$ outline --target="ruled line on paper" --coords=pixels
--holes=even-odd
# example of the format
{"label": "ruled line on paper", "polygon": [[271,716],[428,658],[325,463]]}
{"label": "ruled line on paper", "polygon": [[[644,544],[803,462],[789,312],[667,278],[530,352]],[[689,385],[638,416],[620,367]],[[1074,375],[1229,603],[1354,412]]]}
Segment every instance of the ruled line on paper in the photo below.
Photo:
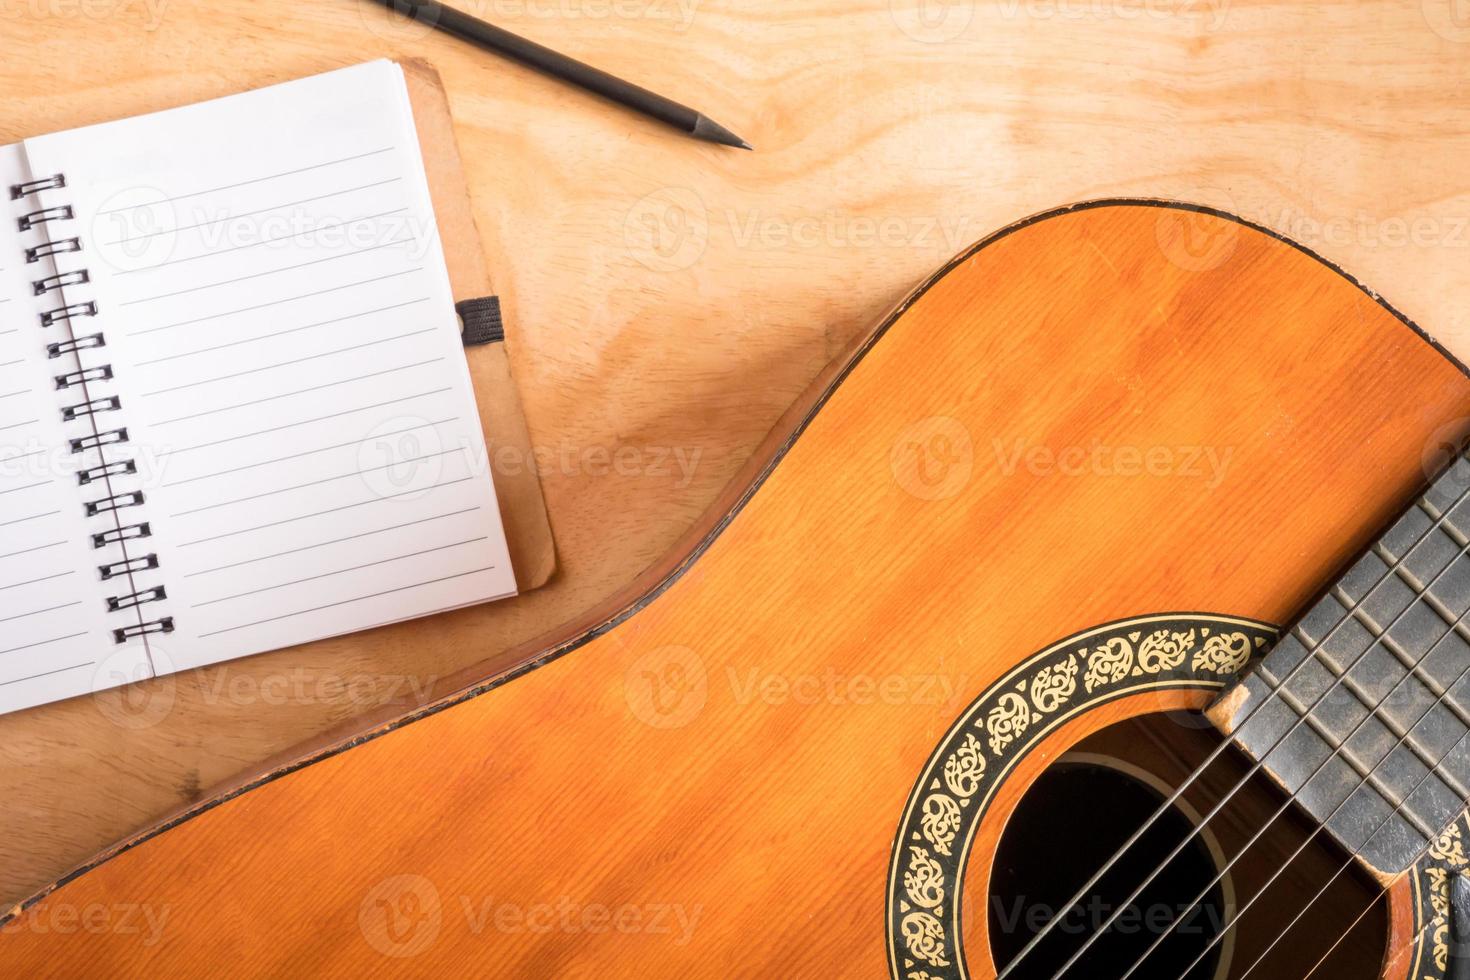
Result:
{"label": "ruled line on paper", "polygon": [[76,573],[75,569],[66,571],[6,585],[0,586],[0,591],[4,591],[25,586],[70,576]]}
{"label": "ruled line on paper", "polygon": [[443,393],[452,389],[441,388],[415,395],[407,396],[309,419],[302,420],[266,429],[225,438],[160,454],[161,458],[218,446],[257,436],[283,431],[304,425],[327,420],[417,399]]}
{"label": "ruled line on paper", "polygon": [[[89,667],[95,666],[96,661],[89,661],[84,663],[41,673],[9,681],[0,682],[0,687],[9,686],[25,682]],[[75,637],[65,637],[61,639],[70,639]]]}
{"label": "ruled line on paper", "polygon": [[39,424],[39,419],[31,419],[31,420],[3,425],[0,425],[0,431],[4,431],[10,429],[19,428]]}
{"label": "ruled line on paper", "polygon": [[0,496],[51,485],[52,481],[48,480],[39,482],[5,490],[0,490]]}
{"label": "ruled line on paper", "polygon": [[0,655],[14,653],[89,635],[84,631],[41,641],[40,641],[8,649],[0,650]]}
{"label": "ruled line on paper", "polygon": [[171,514],[171,519],[178,519],[207,511],[249,502],[284,493],[321,485],[388,469],[395,467],[442,457],[463,451],[463,447],[456,447],[451,449],[423,456],[404,459],[373,467],[361,469],[292,486],[277,488],[249,496],[202,506],[194,509]]}
{"label": "ruled line on paper", "polygon": [[[163,484],[164,487],[175,487],[223,476],[235,474],[268,465],[295,460],[319,453],[352,446],[359,445],[363,440],[354,440],[349,442],[336,444],[272,459],[244,465],[230,469]],[[374,434],[374,438],[382,438],[459,421],[459,415],[450,418],[419,424],[396,430]]]}
{"label": "ruled line on paper", "polygon": [[[5,368],[17,366],[27,363],[27,359],[18,359],[6,362],[0,364],[0,368]],[[4,302],[1,299],[0,302]]]}
{"label": "ruled line on paper", "polygon": [[228,214],[192,225],[179,226],[104,243],[100,247],[110,247],[155,238],[163,235],[195,230],[228,221],[257,216],[274,211],[340,196],[400,181],[402,177],[394,177],[365,185],[327,193],[304,199],[279,204],[253,211]]}
{"label": "ruled line on paper", "polygon": [[[193,325],[243,313],[256,311],[302,299],[311,298],[351,288],[372,284],[405,275],[423,271],[423,266],[410,269],[394,272],[368,279],[289,297],[235,310],[223,312],[140,331],[127,335],[131,337],[140,337],[185,326]],[[24,363],[22,360],[13,363]]]}
{"label": "ruled line on paper", "polygon": [[190,608],[199,608],[233,600],[252,596],[275,590],[331,577],[338,575],[447,550],[453,548],[488,540],[488,536],[482,536],[422,550],[403,555],[395,556],[294,580],[260,588],[251,591],[192,604]]}
{"label": "ruled line on paper", "polygon": [[42,545],[16,551],[6,554],[0,555],[0,560],[6,559],[36,552],[64,545],[66,541],[58,541],[46,545]]}
{"label": "ruled line on paper", "polygon": [[343,600],[278,616],[226,628],[198,635],[200,639],[275,622],[350,604],[457,579],[493,570],[495,566],[491,565],[452,575]]}
{"label": "ruled line on paper", "polygon": [[276,338],[317,328],[407,307],[429,301],[430,297],[420,298],[375,309],[342,316],[271,333],[243,339],[206,348],[178,353],[150,360],[137,362],[134,366],[139,368],[246,345]]}
{"label": "ruled line on paper", "polygon": [[415,494],[421,494],[434,489],[466,482],[475,479],[471,475],[442,482],[427,487],[410,489],[396,494],[384,495],[368,500],[259,525],[182,543],[179,547],[190,547],[244,534],[336,513]]}
{"label": "ruled line on paper", "polygon": [[269,270],[219,282],[200,285],[164,294],[125,301],[119,304],[122,307],[175,297],[212,288],[234,284],[341,259],[350,258],[376,250],[401,244],[413,244],[416,240],[414,236],[369,246],[354,252],[342,253],[317,259],[278,269]]}
{"label": "ruled line on paper", "polygon": [[188,193],[136,205],[131,205],[97,212],[100,215],[108,215],[172,202],[238,188],[324,168],[392,151],[395,147],[391,146],[385,148],[263,177],[255,178],[223,186]]}
{"label": "ruled line on paper", "polygon": [[45,608],[22,614],[0,618],[0,623],[13,621],[28,618],[46,613],[74,607],[82,604],[80,599],[71,602]]}
{"label": "ruled line on paper", "polygon": [[58,509],[46,513],[38,514],[1,523],[0,527],[5,527],[53,516],[59,515],[62,512]]}
{"label": "ruled line on paper", "polygon": [[288,234],[193,255],[176,258],[152,265],[119,270],[114,273],[115,277],[167,268],[198,260],[306,237],[322,231],[345,227],[350,225],[374,220],[407,211],[407,207],[400,207],[382,213],[334,222],[330,222],[302,231],[294,231]]}
{"label": "ruled line on paper", "polygon": [[247,407],[251,407],[284,398],[320,391],[324,389],[382,376],[443,361],[443,356],[367,374],[283,393],[242,403],[224,406],[185,416],[154,422],[153,426],[160,426],[195,420],[199,418]]}
{"label": "ruled line on paper", "polygon": [[419,330],[373,341],[277,363],[227,375],[194,381],[186,384],[146,393],[142,397],[152,397],[260,373],[262,372],[309,362],[323,358],[435,332],[436,328],[430,327]]}
{"label": "ruled line on paper", "polygon": [[400,524],[375,529],[310,545],[188,573],[183,576],[187,578],[211,574],[281,557],[284,557],[388,532],[478,511],[481,507],[475,506]]}
{"label": "ruled line on paper", "polygon": [[0,399],[4,399],[14,397],[30,394],[35,390],[33,389],[26,389],[0,394]]}
{"label": "ruled line on paper", "polygon": [[22,454],[0,458],[0,463],[6,464],[45,455],[53,450],[47,449],[42,449]]}

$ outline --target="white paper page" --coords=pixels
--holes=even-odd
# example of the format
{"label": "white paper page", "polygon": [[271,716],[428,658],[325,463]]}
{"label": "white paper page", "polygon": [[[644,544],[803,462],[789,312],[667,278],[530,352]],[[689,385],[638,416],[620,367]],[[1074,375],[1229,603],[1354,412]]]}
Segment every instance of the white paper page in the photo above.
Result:
{"label": "white paper page", "polygon": [[389,62],[376,62],[225,99],[26,142],[33,170],[66,169],[84,226],[99,317],[110,347],[84,356],[114,365],[130,441],[169,598],[148,614],[174,617],[166,668],[182,669],[510,595],[515,587],[401,69]]}
{"label": "white paper page", "polygon": [[28,263],[24,250],[45,241],[43,229],[20,232],[17,220],[38,206],[30,198],[12,200],[9,188],[30,179],[20,146],[0,147],[0,713],[87,693],[153,675],[143,642],[117,644],[111,631],[136,621],[132,614],[107,612],[106,596],[118,593],[121,579],[103,584],[97,566],[122,557],[116,547],[94,549],[89,536],[112,525],[111,518],[85,518],[84,502],[97,494],[97,486],[86,492],[78,483],[77,470],[98,463],[95,455],[71,453],[67,439],[85,433],[84,423],[63,424],[60,412],[65,397],[56,389],[55,376],[76,369],[75,358],[49,358],[45,346],[66,336],[65,326],[42,327],[39,313],[52,304],[36,295],[31,283],[53,268],[44,259]]}

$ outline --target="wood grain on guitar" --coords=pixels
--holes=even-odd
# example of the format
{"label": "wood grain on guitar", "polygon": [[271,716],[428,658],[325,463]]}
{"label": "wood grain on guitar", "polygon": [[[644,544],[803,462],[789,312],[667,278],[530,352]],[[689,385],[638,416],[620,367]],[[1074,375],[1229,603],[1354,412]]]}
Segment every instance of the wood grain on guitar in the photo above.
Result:
{"label": "wood grain on guitar", "polygon": [[[0,971],[194,976],[209,970],[357,975],[398,967],[420,974],[639,976],[983,976],[995,973],[985,907],[996,844],[1029,785],[1067,750],[1125,720],[1206,704],[1277,623],[1287,623],[1426,482],[1426,453],[1470,411],[1470,378],[1347,276],[1292,245],[1228,217],[1137,201],[1068,209],[1010,228],[957,259],[884,322],[793,411],[698,531],[632,590],[562,634],[519,651],[527,668],[500,685],[480,685],[368,740],[205,805],[169,831],[137,840],[15,915],[0,939]],[[963,893],[951,919],[905,921],[931,899],[903,888],[907,846],[960,838],[923,832],[927,766],[934,766],[968,850],[933,909]],[[1367,944],[1394,978],[1434,969],[1422,897],[1407,878],[1389,895],[1389,935]],[[56,930],[57,919],[90,908],[135,910],[137,929]],[[972,709],[984,708],[971,759],[946,771],[942,747]],[[1233,948],[1240,969],[1275,936],[1243,929]],[[917,842],[898,831],[917,804]],[[1335,954],[1366,962],[1359,939]],[[1311,951],[1293,942],[1291,964],[1311,962]]]}

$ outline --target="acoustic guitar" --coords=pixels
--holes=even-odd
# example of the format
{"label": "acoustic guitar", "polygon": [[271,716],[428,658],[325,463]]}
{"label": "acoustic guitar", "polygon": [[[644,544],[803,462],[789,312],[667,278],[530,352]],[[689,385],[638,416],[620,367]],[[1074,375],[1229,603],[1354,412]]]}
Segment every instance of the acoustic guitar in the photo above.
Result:
{"label": "acoustic guitar", "polygon": [[1470,623],[1470,465],[1458,454],[1470,411],[1466,370],[1378,297],[1306,249],[1224,214],[1169,203],[1112,200],[1035,216],[980,242],[925,283],[816,384],[696,533],[625,595],[521,655],[519,670],[464,682],[436,703],[262,772],[113,850],[8,915],[0,937],[0,975],[21,976],[391,975],[545,977],[1246,978],[1449,977],[1465,967],[1456,941],[1470,926]]}

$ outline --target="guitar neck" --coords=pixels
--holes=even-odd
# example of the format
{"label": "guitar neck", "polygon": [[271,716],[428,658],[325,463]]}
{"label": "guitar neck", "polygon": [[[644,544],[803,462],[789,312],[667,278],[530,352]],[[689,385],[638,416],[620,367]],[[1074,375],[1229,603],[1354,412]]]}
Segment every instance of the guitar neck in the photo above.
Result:
{"label": "guitar neck", "polygon": [[1286,634],[1270,654],[1208,710],[1209,719],[1295,799],[1298,804],[1377,877],[1388,881],[1405,872],[1466,807],[1470,794],[1470,498],[1470,462],[1457,458]]}

